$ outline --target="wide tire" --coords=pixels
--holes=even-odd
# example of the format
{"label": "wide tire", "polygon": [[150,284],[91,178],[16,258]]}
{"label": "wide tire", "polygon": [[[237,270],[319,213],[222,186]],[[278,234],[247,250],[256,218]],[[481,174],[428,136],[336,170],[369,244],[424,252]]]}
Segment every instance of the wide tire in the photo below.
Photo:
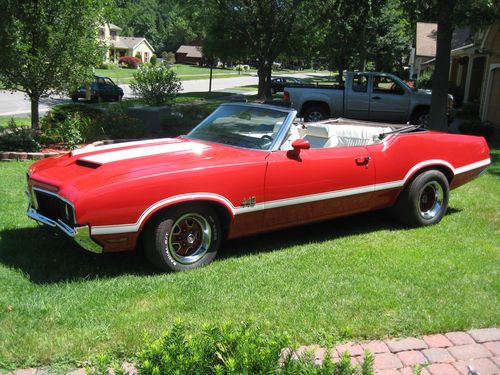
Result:
{"label": "wide tire", "polygon": [[442,172],[435,170],[428,170],[415,177],[413,181],[405,188],[398,198],[396,203],[391,210],[394,217],[403,224],[412,227],[426,226],[438,223],[443,217],[447,211],[449,195],[449,184],[447,178]]}
{"label": "wide tire", "polygon": [[309,122],[316,122],[320,121],[325,120],[328,118],[328,114],[326,110],[322,107],[318,106],[311,106],[313,107],[309,107],[303,112],[304,121]]}
{"label": "wide tire", "polygon": [[216,256],[220,246],[222,233],[220,221],[215,211],[209,207],[201,204],[196,205],[172,207],[163,212],[147,225],[144,235],[144,247],[146,255],[152,264],[164,271],[181,271],[201,267],[211,262]]}
{"label": "wide tire", "polygon": [[416,110],[415,110],[411,117],[410,122],[411,124],[415,125],[419,125],[424,128],[428,128],[429,112],[429,108],[421,108]]}

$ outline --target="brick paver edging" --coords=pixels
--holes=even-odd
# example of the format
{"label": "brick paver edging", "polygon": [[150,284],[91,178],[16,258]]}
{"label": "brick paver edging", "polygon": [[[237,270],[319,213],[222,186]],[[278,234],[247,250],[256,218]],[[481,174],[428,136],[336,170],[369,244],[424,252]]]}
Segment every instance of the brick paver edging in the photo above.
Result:
{"label": "brick paver edging", "polygon": [[467,332],[453,332],[429,335],[418,338],[412,337],[362,342],[354,342],[338,345],[329,350],[317,345],[303,346],[294,351],[293,357],[298,358],[304,355],[312,355],[316,363],[321,364],[328,354],[333,361],[338,361],[344,352],[348,352],[352,364],[362,364],[364,350],[370,351],[374,357],[374,369],[376,374],[385,375],[411,375],[415,366],[421,366],[421,375],[464,375],[469,374],[469,368],[481,375],[500,374],[500,328],[473,329]]}
{"label": "brick paver edging", "polygon": [[[453,332],[416,337],[347,343],[335,346],[331,351],[317,345],[302,346],[293,352],[293,359],[305,355],[312,355],[317,364],[321,364],[328,355],[336,362],[344,352],[349,352],[351,363],[356,364],[362,363],[364,350],[370,351],[374,357],[374,369],[376,374],[383,375],[412,375],[415,366],[421,365],[421,375],[461,375],[472,374],[489,375],[500,374],[500,328],[474,329],[466,332]],[[31,368],[18,370],[7,373],[7,375],[48,375],[47,370]],[[138,373],[133,364],[124,363],[122,367],[125,374],[134,375]],[[85,370],[80,368],[68,373],[67,375],[85,375]],[[283,351],[289,353],[289,348]]]}
{"label": "brick paver edging", "polygon": [[[26,152],[4,151],[0,151],[0,161],[7,161],[30,160],[40,160],[45,158],[62,154],[69,152],[70,151],[50,152]],[[103,145],[133,141],[137,139],[125,139],[123,140],[108,140],[98,141],[84,147],[100,146]]]}

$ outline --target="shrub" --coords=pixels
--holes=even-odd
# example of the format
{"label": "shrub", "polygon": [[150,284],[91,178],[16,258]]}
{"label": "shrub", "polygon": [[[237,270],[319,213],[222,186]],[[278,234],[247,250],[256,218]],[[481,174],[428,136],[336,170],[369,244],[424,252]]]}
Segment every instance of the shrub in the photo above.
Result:
{"label": "shrub", "polygon": [[66,149],[74,149],[77,145],[82,143],[84,140],[81,129],[85,127],[86,123],[90,120],[84,118],[77,111],[72,113],[68,113],[61,121],[54,122],[47,126],[42,119],[42,139],[44,144],[53,143],[60,143],[64,145]]}
{"label": "shrub", "polygon": [[119,64],[128,68],[136,69],[140,64],[141,62],[141,60],[136,57],[130,56],[123,56],[119,58]]}
{"label": "shrub", "polygon": [[156,65],[157,63],[157,58],[156,54],[152,54],[150,60],[151,65]]}
{"label": "shrub", "polygon": [[111,63],[106,63],[104,62],[98,66],[97,69],[108,70],[116,69],[118,67],[115,64]]}
{"label": "shrub", "polygon": [[135,58],[139,59],[138,60],[142,62],[142,56],[140,52],[138,52],[135,54]]}
{"label": "shrub", "polygon": [[234,69],[238,71],[240,73],[242,71],[246,71],[250,70],[250,66],[249,65],[245,65],[239,64],[237,65],[236,65]]}
{"label": "shrub", "polygon": [[70,104],[57,106],[51,109],[41,121],[43,141],[46,143],[53,143],[62,142],[61,137],[69,137],[68,131],[60,131],[65,126],[78,118],[78,126],[76,127],[80,133],[82,142],[87,143],[108,138],[117,139],[122,139],[139,138],[147,135],[147,131],[140,120],[128,117],[127,112],[128,103],[124,101],[125,102],[115,103],[105,111],[84,105],[74,104]]}
{"label": "shrub", "polygon": [[482,136],[486,138],[490,138],[494,136],[496,130],[494,125],[490,123],[486,122],[482,122],[478,120],[473,121],[467,121],[459,124],[459,130],[461,134],[475,135]]}
{"label": "shrub", "polygon": [[429,70],[424,70],[426,71],[421,72],[417,79],[417,88],[420,89],[431,89],[432,87],[433,71]]}
{"label": "shrub", "polygon": [[212,325],[205,325],[201,334],[189,335],[184,325],[180,323],[175,323],[170,331],[162,338],[148,344],[145,349],[138,354],[138,364],[139,373],[148,375],[171,374],[323,374],[349,375],[354,374],[368,375],[373,373],[373,357],[367,353],[363,365],[353,367],[346,352],[338,363],[333,363],[328,355],[323,365],[315,365],[312,356],[306,356],[293,360],[291,351],[282,351],[289,346],[289,340],[285,335],[279,334],[271,329],[248,323],[237,326],[227,324],[221,327]]}
{"label": "shrub", "polygon": [[151,66],[149,67],[141,67],[138,72],[134,74],[134,79],[131,83],[130,86],[135,94],[143,98],[146,104],[153,106],[160,106],[170,103],[175,97],[181,88],[181,84],[174,71],[167,67],[163,66]]}
{"label": "shrub", "polygon": [[40,151],[41,147],[38,137],[35,131],[28,127],[24,126],[17,126],[14,119],[12,117],[9,122],[8,127],[0,136],[0,150],[5,151],[13,151],[36,152]]}
{"label": "shrub", "polygon": [[168,65],[172,65],[176,63],[175,55],[176,54],[172,52],[168,52],[164,51],[163,53],[162,51],[162,57],[164,60],[164,64]]}

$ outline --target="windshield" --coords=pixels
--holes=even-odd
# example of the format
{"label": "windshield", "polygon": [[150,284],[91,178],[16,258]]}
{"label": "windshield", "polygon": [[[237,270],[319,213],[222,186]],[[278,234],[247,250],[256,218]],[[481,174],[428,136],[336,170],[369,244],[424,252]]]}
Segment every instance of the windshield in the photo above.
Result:
{"label": "windshield", "polygon": [[228,145],[246,148],[262,150],[269,150],[288,116],[288,112],[265,108],[261,108],[239,105],[223,105],[215,111],[199,125],[188,134],[186,138],[205,141],[209,141]]}

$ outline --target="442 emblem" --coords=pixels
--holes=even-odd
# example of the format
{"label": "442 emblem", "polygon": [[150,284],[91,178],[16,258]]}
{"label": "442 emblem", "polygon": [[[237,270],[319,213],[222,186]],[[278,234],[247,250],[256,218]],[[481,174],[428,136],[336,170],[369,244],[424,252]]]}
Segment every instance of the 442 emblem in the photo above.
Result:
{"label": "442 emblem", "polygon": [[243,207],[251,207],[255,206],[256,202],[256,198],[257,197],[253,196],[248,198],[245,198],[243,199],[241,205]]}

